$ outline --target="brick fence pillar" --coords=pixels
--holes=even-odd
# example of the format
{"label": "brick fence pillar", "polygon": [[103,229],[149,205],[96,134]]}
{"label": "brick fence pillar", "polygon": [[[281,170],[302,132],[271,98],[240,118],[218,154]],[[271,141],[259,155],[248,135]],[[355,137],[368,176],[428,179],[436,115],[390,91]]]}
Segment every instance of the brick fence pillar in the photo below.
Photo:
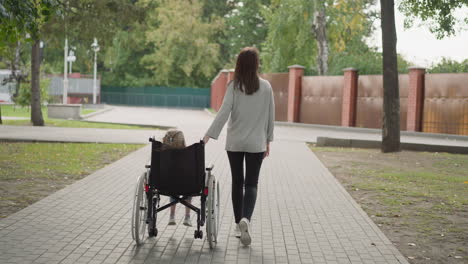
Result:
{"label": "brick fence pillar", "polygon": [[424,102],[425,82],[425,68],[417,67],[409,67],[409,85],[408,90],[407,113],[407,131],[422,131],[423,106]]}
{"label": "brick fence pillar", "polygon": [[302,77],[304,74],[304,67],[300,65],[293,65],[288,67],[289,69],[288,95],[287,118],[287,122],[299,122],[299,115],[301,99],[301,91],[302,87],[301,83],[302,81]]}
{"label": "brick fence pillar", "polygon": [[232,80],[234,79],[234,73],[235,73],[234,69],[230,69],[229,71],[228,69],[228,74],[227,83],[228,83]]}
{"label": "brick fence pillar", "polygon": [[224,97],[227,90],[227,86],[230,81],[234,79],[234,70],[232,69],[228,70],[225,70],[226,78],[226,82],[225,84],[220,91],[220,98],[218,102],[219,104],[217,109],[215,110],[217,111],[221,108]]}
{"label": "brick fence pillar", "polygon": [[226,88],[228,76],[228,72],[227,70],[223,70],[219,72],[219,73],[212,82],[211,84],[210,99],[210,107],[216,111],[218,111],[222,103],[223,98]]}
{"label": "brick fence pillar", "polygon": [[358,70],[353,68],[343,68],[344,74],[344,83],[342,97],[342,105],[341,126],[354,127],[356,122],[356,113],[357,97],[358,75]]}

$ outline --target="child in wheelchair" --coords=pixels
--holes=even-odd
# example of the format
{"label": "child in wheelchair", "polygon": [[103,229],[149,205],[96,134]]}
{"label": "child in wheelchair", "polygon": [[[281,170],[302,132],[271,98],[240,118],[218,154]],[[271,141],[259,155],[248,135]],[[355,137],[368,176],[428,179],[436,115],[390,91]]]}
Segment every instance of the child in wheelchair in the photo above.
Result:
{"label": "child in wheelchair", "polygon": [[[156,225],[158,221],[158,213],[172,207],[170,215],[170,224],[175,223],[175,204],[182,203],[186,208],[184,225],[191,225],[190,218],[190,209],[196,213],[196,229],[194,233],[194,239],[203,239],[203,232],[200,228],[206,225],[206,238],[211,249],[217,245],[217,236],[219,228],[220,189],[216,177],[212,174],[213,166],[205,167],[205,149],[204,142],[200,141],[189,146],[185,147],[185,140],[182,131],[168,131],[161,142],[150,137],[151,146],[151,163],[145,165],[145,170],[138,178],[135,191],[131,225],[133,238],[138,245],[144,243],[146,234],[150,237],[158,237],[158,229]],[[161,196],[173,197],[173,201],[160,206]],[[196,207],[190,201],[199,196],[200,198],[200,207]]]}
{"label": "child in wheelchair", "polygon": [[[163,145],[165,149],[182,149],[186,147],[186,145],[184,135],[182,131],[178,130],[169,130],[165,135],[163,139]],[[171,206],[170,211],[170,215],[168,225],[174,225],[176,224],[175,215],[176,208],[176,204],[175,204]],[[185,216],[183,224],[187,226],[192,226],[190,216],[190,208],[186,207],[185,214]],[[190,203],[191,203],[191,197],[186,200],[186,201]],[[176,201],[171,196],[170,200],[171,202]]]}

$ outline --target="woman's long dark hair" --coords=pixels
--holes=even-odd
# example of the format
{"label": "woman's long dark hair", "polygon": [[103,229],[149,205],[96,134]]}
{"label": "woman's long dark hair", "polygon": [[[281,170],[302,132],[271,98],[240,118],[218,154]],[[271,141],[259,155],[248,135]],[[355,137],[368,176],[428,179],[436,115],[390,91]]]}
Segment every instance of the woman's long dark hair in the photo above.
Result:
{"label": "woman's long dark hair", "polygon": [[242,49],[238,56],[234,76],[234,88],[246,93],[248,95],[255,93],[259,88],[259,79],[258,75],[259,59],[258,50],[254,47],[247,47]]}

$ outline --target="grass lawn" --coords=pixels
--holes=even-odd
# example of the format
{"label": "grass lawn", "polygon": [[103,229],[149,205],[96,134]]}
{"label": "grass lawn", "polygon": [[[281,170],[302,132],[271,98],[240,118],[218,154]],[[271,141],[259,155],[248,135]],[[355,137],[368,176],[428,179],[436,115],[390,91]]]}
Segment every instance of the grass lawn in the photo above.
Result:
{"label": "grass lawn", "polygon": [[[151,127],[147,126],[129,125],[114,124],[110,123],[91,122],[71,120],[55,119],[51,119],[45,118],[44,120],[46,126],[64,127],[85,128],[99,128],[122,129],[164,129],[156,126]],[[3,124],[8,125],[30,126],[32,125],[29,120],[3,120]]]}
{"label": "grass lawn", "polygon": [[[90,122],[73,120],[57,119],[52,119],[48,118],[47,113],[47,108],[43,106],[42,112],[46,126],[64,127],[87,128],[100,128],[123,129],[162,129],[161,127],[153,126],[124,125],[107,123]],[[15,107],[15,108],[11,105],[1,105],[2,116],[15,117],[30,117],[30,108]],[[3,120],[3,124],[8,125],[31,126],[30,120]],[[96,109],[83,109],[81,115],[83,115],[97,111]]]}
{"label": "grass lawn", "polygon": [[408,259],[410,263],[466,263],[468,251],[468,155],[441,153],[413,152],[407,151],[385,154],[373,149],[331,148],[311,147],[312,150],[334,175],[394,244]]}
{"label": "grass lawn", "polygon": [[[30,107],[25,107],[10,105],[1,105],[1,112],[2,116],[15,117],[30,117]],[[81,113],[81,115],[86,115],[97,111],[99,109],[88,109],[82,108]],[[47,118],[47,107],[43,106],[44,107],[41,107],[44,117]]]}
{"label": "grass lawn", "polygon": [[83,109],[82,107],[81,114],[83,116],[97,111],[99,109]]}
{"label": "grass lawn", "polygon": [[74,182],[142,147],[144,145],[122,144],[99,144],[77,143],[5,143],[1,142],[0,147],[0,218],[3,218],[25,207]]}
{"label": "grass lawn", "polygon": [[[23,107],[11,105],[0,105],[1,110],[1,114],[2,116],[15,117],[29,117],[31,116],[29,107]],[[42,106],[42,112],[44,116],[47,116],[47,107]]]}
{"label": "grass lawn", "polygon": [[211,111],[211,113],[216,115],[217,113],[217,111],[212,108],[207,108],[210,113]]}

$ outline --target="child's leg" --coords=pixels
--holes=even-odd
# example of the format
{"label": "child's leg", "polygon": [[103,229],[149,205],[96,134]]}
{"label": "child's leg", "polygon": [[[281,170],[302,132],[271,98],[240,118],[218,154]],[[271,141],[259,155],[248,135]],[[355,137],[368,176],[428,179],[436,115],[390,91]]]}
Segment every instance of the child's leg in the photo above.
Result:
{"label": "child's leg", "polygon": [[[175,204],[171,206],[170,209],[169,223],[167,224],[172,225],[176,225],[175,216],[175,214],[176,204]],[[170,197],[170,201],[172,202],[175,201],[172,197]]]}
{"label": "child's leg", "polygon": [[[185,215],[186,217],[190,217],[191,209],[188,207],[186,207],[185,211]],[[192,197],[190,197],[185,200],[189,203],[191,203]]]}
{"label": "child's leg", "polygon": [[[175,204],[171,206],[170,209],[170,216],[173,218],[175,216],[176,204]],[[170,202],[176,201],[175,200],[175,198],[174,200],[171,196],[170,198]]]}

